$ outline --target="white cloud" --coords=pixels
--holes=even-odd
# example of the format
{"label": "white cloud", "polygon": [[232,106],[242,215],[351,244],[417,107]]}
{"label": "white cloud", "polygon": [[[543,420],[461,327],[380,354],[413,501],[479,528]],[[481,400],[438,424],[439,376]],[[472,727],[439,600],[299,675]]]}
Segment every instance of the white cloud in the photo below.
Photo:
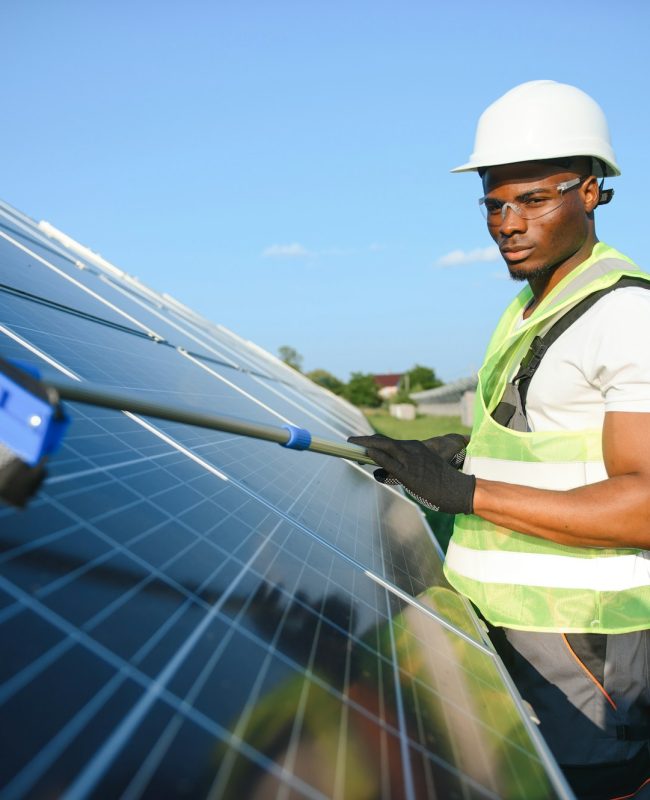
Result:
{"label": "white cloud", "polygon": [[308,258],[314,254],[298,242],[290,244],[274,244],[265,248],[261,255],[266,258]]}
{"label": "white cloud", "polygon": [[500,254],[497,246],[489,246],[484,248],[477,248],[467,251],[459,249],[450,252],[440,257],[436,262],[436,266],[443,267],[447,267],[486,262],[491,262],[498,261]]}
{"label": "white cloud", "polygon": [[351,256],[368,251],[371,252],[378,252],[384,249],[384,245],[373,243],[364,249],[344,247],[330,247],[318,250],[310,250],[299,243],[295,242],[290,244],[274,244],[267,247],[262,251],[262,257],[268,258],[300,259],[324,257],[342,257]]}

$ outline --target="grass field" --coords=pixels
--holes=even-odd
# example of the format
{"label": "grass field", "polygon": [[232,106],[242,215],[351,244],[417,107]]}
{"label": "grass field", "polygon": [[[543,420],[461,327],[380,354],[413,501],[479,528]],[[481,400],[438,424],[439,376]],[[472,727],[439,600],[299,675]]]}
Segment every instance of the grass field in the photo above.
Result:
{"label": "grass field", "polygon": [[[460,417],[443,417],[419,416],[413,421],[398,420],[382,409],[364,409],[364,414],[376,432],[398,439],[416,439],[420,440],[448,433],[460,433],[469,434],[471,429],[460,424]],[[452,533],[454,519],[453,515],[433,511],[421,505],[421,507],[433,532],[445,552]]]}
{"label": "grass field", "polygon": [[393,417],[386,411],[382,409],[365,409],[364,412],[369,422],[376,432],[398,439],[416,439],[420,440],[453,432],[458,433],[469,434],[471,429],[462,425],[459,417],[439,417],[420,415],[413,421],[400,420]]}

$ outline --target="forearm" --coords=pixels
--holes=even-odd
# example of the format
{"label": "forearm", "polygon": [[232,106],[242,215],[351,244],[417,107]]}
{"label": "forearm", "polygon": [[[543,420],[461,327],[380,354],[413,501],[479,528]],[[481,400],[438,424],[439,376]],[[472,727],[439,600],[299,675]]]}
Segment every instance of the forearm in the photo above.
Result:
{"label": "forearm", "polygon": [[650,476],[638,472],[610,478],[601,482],[566,491],[549,491],[477,478],[474,500],[474,513],[491,522],[509,529],[572,546],[650,548]]}

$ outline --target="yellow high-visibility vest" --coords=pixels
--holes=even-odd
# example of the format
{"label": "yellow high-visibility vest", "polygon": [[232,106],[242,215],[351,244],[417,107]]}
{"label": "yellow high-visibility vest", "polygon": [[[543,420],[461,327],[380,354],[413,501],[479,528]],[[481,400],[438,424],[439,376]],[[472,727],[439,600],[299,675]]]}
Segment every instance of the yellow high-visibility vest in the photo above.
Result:
{"label": "yellow high-visibility vest", "polygon": [[[573,547],[517,532],[491,523],[474,515],[458,515],[445,561],[445,573],[450,583],[478,607],[485,618],[494,625],[526,630],[605,633],[619,633],[650,628],[650,551],[628,548]],[[626,257],[600,242],[586,261],[564,278],[520,327],[521,314],[533,296],[529,286],[519,294],[504,313],[491,340],[479,376],[473,430],[463,470],[478,477],[544,489],[567,490],[607,479],[602,450],[602,429],[519,432],[500,426],[490,415],[503,396],[505,387],[536,335],[541,335],[576,303],[592,293],[612,285],[626,275],[650,280],[650,274],[643,273]]]}

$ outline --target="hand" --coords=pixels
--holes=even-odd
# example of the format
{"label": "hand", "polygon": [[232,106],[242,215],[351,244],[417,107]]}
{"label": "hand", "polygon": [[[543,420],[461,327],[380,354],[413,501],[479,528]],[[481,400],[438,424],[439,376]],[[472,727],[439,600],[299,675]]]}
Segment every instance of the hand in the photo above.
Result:
{"label": "hand", "polygon": [[[394,476],[409,492],[426,500],[439,510],[448,513],[472,513],[476,478],[472,475],[468,475],[458,471],[439,455],[431,445],[420,441],[406,440],[396,440],[377,434],[371,436],[354,436],[347,440],[352,443],[366,448],[369,456],[383,468],[374,472],[376,480],[384,483],[389,476]],[[446,437],[434,437],[440,439]]]}
{"label": "hand", "polygon": [[[469,442],[469,438],[460,434],[453,433],[434,437],[421,441],[426,447],[456,469],[461,469],[464,462],[466,448]],[[382,469],[375,472],[374,475],[379,482],[391,484],[401,484],[401,482]]]}
{"label": "hand", "polygon": [[452,433],[447,435],[438,436],[427,439],[422,442],[428,449],[456,468],[461,468],[463,464],[465,456],[465,450],[469,442],[469,438],[460,434]]}

